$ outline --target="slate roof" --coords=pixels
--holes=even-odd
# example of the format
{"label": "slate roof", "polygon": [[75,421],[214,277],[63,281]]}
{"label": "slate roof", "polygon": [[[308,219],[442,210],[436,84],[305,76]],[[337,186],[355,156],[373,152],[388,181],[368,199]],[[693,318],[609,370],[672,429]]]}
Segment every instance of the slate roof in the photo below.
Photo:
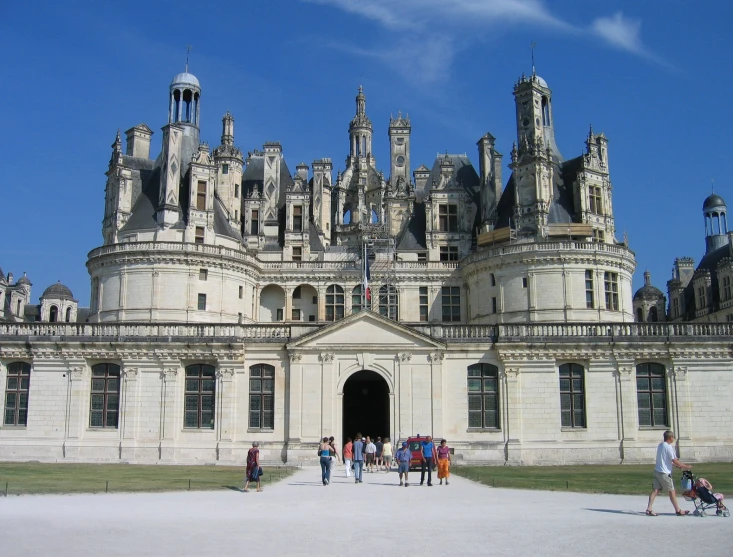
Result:
{"label": "slate roof", "polygon": [[414,202],[414,212],[397,243],[397,251],[405,251],[409,252],[424,251],[427,249],[426,240],[426,212],[424,203]]}
{"label": "slate roof", "polygon": [[71,290],[66,286],[59,282],[48,287],[43,293],[40,298],[42,299],[49,298],[57,299],[70,300],[76,301],[73,296]]}
{"label": "slate roof", "polygon": [[[264,155],[256,155],[248,158],[246,167],[242,177],[242,189],[244,193],[244,197],[250,197],[256,185],[261,195],[262,193],[265,163]],[[288,188],[295,183],[284,159],[282,159],[280,166],[280,187],[278,207],[285,206],[285,194]]]}

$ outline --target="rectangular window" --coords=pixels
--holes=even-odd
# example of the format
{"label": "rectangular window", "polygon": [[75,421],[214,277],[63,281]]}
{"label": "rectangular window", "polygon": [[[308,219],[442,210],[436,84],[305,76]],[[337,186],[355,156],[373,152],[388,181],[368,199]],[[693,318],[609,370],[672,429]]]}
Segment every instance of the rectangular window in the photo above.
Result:
{"label": "rectangular window", "polygon": [[29,386],[31,368],[30,364],[23,362],[15,362],[7,365],[7,374],[5,396],[5,402],[4,425],[21,426],[27,426]]}
{"label": "rectangular window", "polygon": [[205,311],[206,309],[206,294],[200,293],[198,295],[198,310]]}
{"label": "rectangular window", "polygon": [[209,429],[214,429],[215,409],[215,367],[201,363],[185,367],[185,409],[184,428]]}
{"label": "rectangular window", "polygon": [[460,287],[441,287],[442,309],[442,322],[460,322]]}
{"label": "rectangular window", "polygon": [[251,224],[250,235],[257,235],[259,232],[259,210],[251,210]]}
{"label": "rectangular window", "polygon": [[427,322],[429,318],[428,287],[419,287],[419,320],[422,322]]}
{"label": "rectangular window", "polygon": [[239,198],[240,187],[239,184],[235,184],[235,198]]}
{"label": "rectangular window", "polygon": [[427,253],[425,252],[418,252],[417,256],[418,258],[418,262],[427,262]]}
{"label": "rectangular window", "polygon": [[114,364],[99,364],[92,367],[90,407],[90,427],[97,428],[118,428],[119,395],[120,387],[120,367]]}
{"label": "rectangular window", "polygon": [[597,214],[602,214],[601,192],[601,188],[598,186],[590,186],[589,189],[589,212]]}
{"label": "rectangular window", "polygon": [[199,274],[199,280],[203,281],[207,281],[208,277],[208,270],[206,269],[200,269]]}
{"label": "rectangular window", "polygon": [[441,204],[438,206],[439,212],[439,231],[444,232],[458,232],[458,207],[454,204]]}
{"label": "rectangular window", "polygon": [[300,321],[301,319],[301,310],[299,309],[293,308],[292,310],[291,319],[294,321]]}
{"label": "rectangular window", "polygon": [[278,308],[276,311],[276,321],[283,321],[283,318],[284,312],[282,308]]}
{"label": "rectangular window", "polygon": [[606,305],[606,309],[612,311],[619,311],[618,282],[618,274],[611,272],[605,272],[604,275],[605,299]]}
{"label": "rectangular window", "polygon": [[196,209],[203,211],[206,210],[206,181],[198,181],[196,201]]}
{"label": "rectangular window", "polygon": [[241,299],[243,298],[243,286],[239,286],[238,289],[238,298]]}
{"label": "rectangular window", "polygon": [[250,367],[249,393],[249,428],[254,429],[274,429],[274,413],[275,367],[264,364],[259,364],[254,366]]}
{"label": "rectangular window", "polygon": [[585,280],[586,302],[586,307],[590,309],[595,309],[594,288],[594,279],[592,270],[585,270]]}
{"label": "rectangular window", "polygon": [[498,367],[488,364],[475,364],[468,367],[467,380],[468,404],[468,427],[479,429],[496,429],[500,428],[499,419],[499,390]]}
{"label": "rectangular window", "polygon": [[731,280],[730,276],[724,276],[723,279],[723,301],[727,301],[731,299]]}
{"label": "rectangular window", "polygon": [[561,409],[561,426],[573,428],[586,428],[586,423],[584,392],[584,367],[578,364],[562,364],[559,369]]}
{"label": "rectangular window", "polygon": [[203,244],[204,242],[204,227],[197,227],[199,226],[195,227],[195,243],[198,244]]}
{"label": "rectangular window", "polygon": [[497,313],[497,299],[496,297],[492,297],[492,313]]}
{"label": "rectangular window", "polygon": [[523,277],[522,280],[522,288],[527,288],[528,286],[528,279],[525,277]]}
{"label": "rectangular window", "polygon": [[292,257],[293,261],[301,261],[302,259],[302,247],[297,247],[297,246],[292,248],[293,252],[293,253]]}
{"label": "rectangular window", "polygon": [[644,363],[636,366],[637,397],[639,420],[639,427],[668,427],[667,411],[665,366],[655,363]]}
{"label": "rectangular window", "polygon": [[593,229],[593,242],[598,243],[604,243],[605,241],[605,233],[603,230],[597,229]]}
{"label": "rectangular window", "polygon": [[440,246],[440,261],[458,261],[458,246]]}
{"label": "rectangular window", "polygon": [[301,287],[299,286],[293,290],[292,298],[295,299],[301,299]]}
{"label": "rectangular window", "polygon": [[222,174],[227,175],[229,171],[229,165],[227,164],[223,164],[222,167]]}
{"label": "rectangular window", "polygon": [[680,315],[680,301],[678,297],[674,297],[676,298],[673,298],[673,317],[677,319]]}
{"label": "rectangular window", "polygon": [[496,285],[496,281],[495,276],[492,272],[490,275],[490,286],[495,287]]}
{"label": "rectangular window", "polygon": [[698,310],[706,308],[707,306],[706,290],[705,286],[700,286],[697,290],[698,307],[697,308]]}
{"label": "rectangular window", "polygon": [[293,206],[293,232],[302,232],[303,219],[302,210],[302,206]]}

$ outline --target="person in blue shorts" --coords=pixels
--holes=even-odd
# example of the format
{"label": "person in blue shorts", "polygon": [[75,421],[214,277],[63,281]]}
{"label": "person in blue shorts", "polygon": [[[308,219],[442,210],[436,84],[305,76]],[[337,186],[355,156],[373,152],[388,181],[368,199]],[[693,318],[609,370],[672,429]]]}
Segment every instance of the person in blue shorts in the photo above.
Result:
{"label": "person in blue shorts", "polygon": [[[409,467],[412,455],[407,442],[403,442],[401,448],[398,449],[395,455],[395,460],[398,466],[398,471],[400,482],[400,486],[409,486],[408,479]],[[403,475],[404,477],[404,483],[403,480]]]}

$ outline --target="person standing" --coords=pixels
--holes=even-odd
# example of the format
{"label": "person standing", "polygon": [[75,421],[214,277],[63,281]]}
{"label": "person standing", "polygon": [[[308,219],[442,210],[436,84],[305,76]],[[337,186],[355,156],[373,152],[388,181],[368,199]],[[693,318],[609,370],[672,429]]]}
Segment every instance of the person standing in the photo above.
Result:
{"label": "person standing", "polygon": [[374,472],[374,466],[376,450],[376,446],[371,440],[369,436],[367,436],[366,439],[365,454],[366,452],[366,464],[368,472]]}
{"label": "person standing", "polygon": [[677,501],[674,482],[672,476],[672,469],[675,467],[685,470],[691,469],[691,466],[681,463],[678,458],[673,447],[675,437],[672,431],[668,430],[663,433],[663,441],[657,447],[655,468],[654,469],[653,488],[650,494],[646,511],[646,516],[659,516],[653,510],[653,504],[656,497],[660,491],[666,491],[677,515],[682,516],[689,514],[689,511],[680,509]]}
{"label": "person standing", "polygon": [[382,452],[382,457],[385,467],[385,469],[388,473],[391,469],[392,451],[391,441],[389,437],[386,437],[384,441]]}
{"label": "person standing", "polygon": [[382,456],[383,444],[382,440],[380,436],[377,436],[375,443],[376,450],[375,457],[375,462],[377,471],[379,471],[381,467],[382,463]]}
{"label": "person standing", "polygon": [[404,486],[409,487],[408,478],[409,468],[412,455],[407,442],[403,442],[401,448],[396,451],[395,458],[398,468],[398,473],[401,487],[403,484],[403,475],[404,477]]}
{"label": "person standing", "polygon": [[259,449],[259,442],[252,442],[252,448],[248,451],[246,463],[246,480],[243,492],[249,492],[249,486],[250,482],[256,482],[257,486],[257,492],[263,491],[260,485],[261,481],[260,476]]}
{"label": "person standing", "polygon": [[362,477],[364,462],[364,444],[361,433],[356,432],[355,439],[352,447],[353,455],[354,471],[355,483],[363,483]]}
{"label": "person standing", "polygon": [[344,446],[343,451],[343,460],[345,467],[345,472],[347,478],[351,476],[351,469],[353,457],[353,449],[352,438],[348,437]]}
{"label": "person standing", "polygon": [[436,450],[431,436],[427,436],[421,444],[422,453],[421,468],[421,478],[420,485],[422,486],[424,482],[426,467],[428,474],[428,486],[432,486],[432,468],[434,463],[437,459]]}
{"label": "person standing", "polygon": [[329,438],[324,436],[319,446],[320,463],[322,472],[322,482],[324,486],[328,485],[330,482],[330,467],[331,463],[330,452]]}
{"label": "person standing", "polygon": [[335,443],[335,439],[332,435],[329,439],[329,444],[330,448],[329,452],[330,460],[330,465],[329,482],[330,480],[330,476],[333,471],[334,466],[337,461],[339,457]]}
{"label": "person standing", "polygon": [[448,479],[450,475],[451,456],[450,449],[447,445],[447,440],[442,439],[436,451],[437,457],[438,477],[442,486],[443,482],[445,478],[445,485],[449,484]]}

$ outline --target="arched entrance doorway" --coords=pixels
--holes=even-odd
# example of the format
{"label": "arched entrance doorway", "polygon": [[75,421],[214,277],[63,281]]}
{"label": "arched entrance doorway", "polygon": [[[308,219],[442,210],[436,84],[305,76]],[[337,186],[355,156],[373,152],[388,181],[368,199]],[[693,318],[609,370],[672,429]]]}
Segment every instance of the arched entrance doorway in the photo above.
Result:
{"label": "arched entrance doorway", "polygon": [[343,418],[342,429],[343,441],[348,437],[354,438],[357,432],[368,435],[373,439],[378,436],[385,437],[390,435],[389,387],[386,381],[376,372],[367,370],[355,372],[344,384],[343,393]]}

